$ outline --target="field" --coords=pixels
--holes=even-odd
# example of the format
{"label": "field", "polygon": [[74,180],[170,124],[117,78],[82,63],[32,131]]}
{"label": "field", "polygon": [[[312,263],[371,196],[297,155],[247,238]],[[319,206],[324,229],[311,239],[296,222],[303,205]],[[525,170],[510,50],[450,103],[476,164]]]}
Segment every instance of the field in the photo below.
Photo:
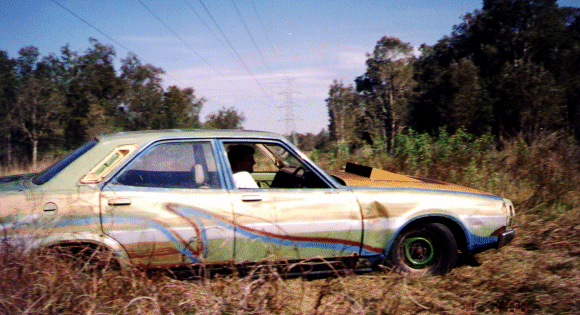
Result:
{"label": "field", "polygon": [[[520,139],[502,144],[501,149],[483,149],[485,139],[459,140],[453,137],[442,142],[419,138],[407,138],[409,149],[389,156],[367,147],[353,155],[358,162],[398,172],[448,181],[486,190],[511,199],[515,203],[517,235],[515,240],[505,248],[489,251],[464,260],[449,275],[425,278],[394,273],[387,269],[361,274],[334,274],[318,277],[285,277],[265,267],[251,271],[249,275],[219,274],[212,277],[189,280],[162,272],[147,273],[136,270],[118,270],[106,267],[100,271],[88,272],[61,261],[49,254],[28,256],[4,247],[0,255],[0,314],[236,314],[240,313],[319,314],[577,314],[580,309],[580,213],[579,170],[580,154],[576,145],[560,134],[545,135],[530,144]],[[313,159],[326,168],[338,168],[347,160],[347,156],[330,152],[310,152]],[[417,150],[422,145],[427,150]],[[421,155],[416,152],[431,152]]]}

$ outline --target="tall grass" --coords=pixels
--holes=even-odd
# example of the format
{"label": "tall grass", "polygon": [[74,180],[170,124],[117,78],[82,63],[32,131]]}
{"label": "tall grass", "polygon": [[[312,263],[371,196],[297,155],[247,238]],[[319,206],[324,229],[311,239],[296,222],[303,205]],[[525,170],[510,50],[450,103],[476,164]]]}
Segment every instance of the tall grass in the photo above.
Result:
{"label": "tall grass", "polygon": [[338,150],[332,150],[325,152],[315,151],[312,155],[313,160],[327,169],[341,169],[347,161],[363,164],[404,174],[450,182],[484,190],[509,198],[527,208],[536,209],[540,206],[558,204],[562,207],[569,207],[580,202],[580,147],[571,139],[562,133],[542,134],[531,142],[527,142],[521,137],[499,144],[490,134],[477,138],[460,129],[456,134],[450,134],[442,129],[437,136],[418,133],[412,130],[405,134],[398,134],[392,154],[387,154],[381,149],[367,147],[345,154]]}
{"label": "tall grass", "polygon": [[476,262],[465,259],[447,275],[427,278],[393,273],[387,269],[361,275],[337,274],[313,279],[308,277],[288,278],[272,271],[268,264],[254,270],[248,275],[231,274],[188,280],[165,273],[148,273],[137,270],[105,268],[103,272],[88,272],[62,261],[50,254],[27,254],[15,249],[2,248],[0,256],[0,314],[331,314],[577,314],[580,307],[580,203],[579,148],[573,141],[561,134],[545,134],[530,143],[521,138],[501,144],[499,150],[490,137],[476,138],[462,132],[452,135],[442,132],[436,137],[413,133],[396,140],[399,146],[392,155],[385,154],[378,148],[366,147],[354,152],[316,152],[311,156],[326,168],[340,169],[347,160],[407,174],[432,178],[479,188],[512,199],[516,206],[517,238],[508,246],[498,251],[492,250],[476,255]]}
{"label": "tall grass", "polygon": [[[320,314],[366,313],[369,309],[368,302],[362,301],[345,276],[333,276],[318,280],[296,279],[285,279],[267,266],[254,268],[247,277],[236,274],[191,280],[177,279],[167,272],[149,273],[133,269],[116,269],[106,268],[100,271],[87,272],[51,253],[36,254],[32,255],[12,250],[3,252],[0,261],[0,314],[209,314],[277,313],[290,314],[307,313]],[[384,288],[383,295],[396,295],[395,290],[401,291],[402,282],[398,280],[400,285],[393,283]],[[376,301],[384,309],[390,301],[381,299]],[[393,279],[403,279],[397,274]]]}
{"label": "tall grass", "polygon": [[22,174],[26,174],[37,173],[48,167],[54,163],[58,159],[44,159],[38,163],[36,169],[27,163],[17,163],[11,166],[4,166],[0,165],[0,176],[6,176]]}

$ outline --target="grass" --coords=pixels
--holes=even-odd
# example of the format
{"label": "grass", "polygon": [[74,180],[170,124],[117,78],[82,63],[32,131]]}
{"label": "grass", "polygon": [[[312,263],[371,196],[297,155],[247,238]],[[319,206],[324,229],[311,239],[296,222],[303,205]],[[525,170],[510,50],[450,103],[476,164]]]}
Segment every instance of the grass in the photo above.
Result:
{"label": "grass", "polygon": [[42,161],[38,163],[36,169],[35,169],[30,166],[23,165],[19,164],[16,164],[12,166],[4,166],[0,165],[0,176],[6,176],[24,174],[37,173],[48,167],[56,161],[48,160],[46,161]]}
{"label": "grass", "polygon": [[194,280],[183,280],[164,273],[148,273],[132,269],[115,270],[107,269],[103,272],[83,272],[59,260],[53,255],[23,255],[15,251],[5,251],[0,262],[0,314],[264,314],[268,313],[289,314],[493,314],[501,313],[540,314],[576,314],[580,306],[580,227],[578,217],[561,217],[549,225],[544,224],[544,219],[533,216],[522,216],[519,226],[520,233],[511,245],[499,251],[493,250],[477,255],[480,266],[461,265],[445,276],[425,278],[392,273],[388,269],[360,275],[351,274],[322,277],[318,279],[283,277],[275,273],[263,273],[257,268],[249,276],[222,275]]}
{"label": "grass", "polygon": [[[270,270],[268,266],[253,269],[250,275],[220,274],[210,278],[187,280],[164,273],[148,273],[137,270],[107,268],[98,272],[84,272],[48,253],[30,255],[2,247],[0,258],[0,314],[315,314],[577,314],[580,307],[580,203],[578,167],[580,159],[576,147],[563,137],[549,135],[532,143],[525,143],[518,140],[505,144],[502,150],[491,149],[486,152],[475,152],[467,156],[432,158],[431,165],[406,165],[404,160],[378,154],[333,157],[335,162],[356,161],[412,175],[420,175],[481,188],[512,199],[516,207],[517,236],[511,244],[500,250],[492,250],[476,255],[477,263],[461,264],[447,275],[426,278],[394,273],[387,269],[359,275],[350,273],[314,278],[304,277],[288,278]],[[325,159],[321,153],[317,158]]]}

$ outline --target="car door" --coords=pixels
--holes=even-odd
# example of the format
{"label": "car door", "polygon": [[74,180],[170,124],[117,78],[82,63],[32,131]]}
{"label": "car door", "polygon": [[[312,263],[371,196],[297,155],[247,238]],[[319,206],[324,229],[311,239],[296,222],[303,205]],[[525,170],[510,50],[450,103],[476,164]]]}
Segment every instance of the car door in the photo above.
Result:
{"label": "car door", "polygon": [[[281,141],[252,140],[225,140],[222,147],[226,151],[236,145],[243,144],[255,148],[255,168],[251,175],[261,186],[255,189],[236,188],[232,179],[229,184],[236,228],[235,237],[235,260],[239,262],[260,260],[271,257],[278,259],[303,259],[315,257],[341,257],[361,254],[362,224],[361,215],[357,200],[353,193],[346,189],[338,189],[333,187],[316,173],[310,165]],[[302,185],[294,183],[280,182],[280,178],[292,176],[293,172],[309,174],[308,184]]]}
{"label": "car door", "polygon": [[190,263],[227,261],[233,259],[233,246],[232,207],[228,197],[228,191],[222,187],[222,180],[215,161],[213,146],[211,140],[176,140],[153,143],[143,150],[104,186],[101,193],[102,225],[104,233],[115,240],[123,246],[134,264],[146,267],[167,267]]}

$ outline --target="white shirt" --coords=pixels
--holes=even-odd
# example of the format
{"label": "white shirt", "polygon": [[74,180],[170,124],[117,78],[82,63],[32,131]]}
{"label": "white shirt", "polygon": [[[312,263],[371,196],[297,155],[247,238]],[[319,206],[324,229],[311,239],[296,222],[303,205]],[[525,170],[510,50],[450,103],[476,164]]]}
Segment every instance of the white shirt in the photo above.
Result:
{"label": "white shirt", "polygon": [[259,188],[249,172],[243,171],[239,171],[241,172],[234,173],[233,176],[234,182],[237,188],[247,189],[248,188]]}

